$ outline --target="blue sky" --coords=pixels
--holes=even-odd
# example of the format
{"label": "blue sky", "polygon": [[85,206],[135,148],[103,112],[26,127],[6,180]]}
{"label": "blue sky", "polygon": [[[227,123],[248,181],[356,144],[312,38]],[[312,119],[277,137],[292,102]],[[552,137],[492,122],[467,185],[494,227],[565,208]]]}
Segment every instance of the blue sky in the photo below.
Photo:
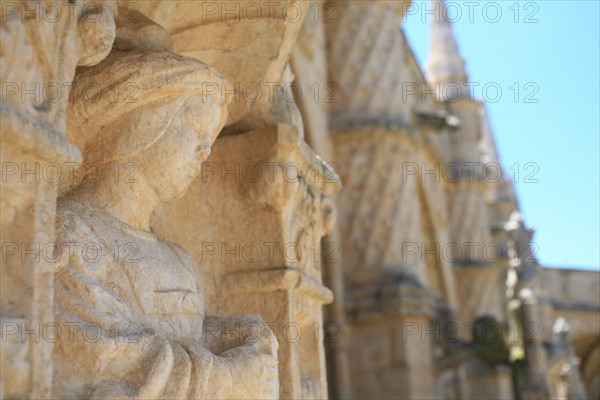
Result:
{"label": "blue sky", "polygon": [[[480,83],[479,89],[474,89],[475,98],[495,100],[496,95],[493,90],[483,93],[482,87],[491,83],[502,90],[501,97],[487,106],[503,165],[510,173],[519,172],[515,177],[518,196],[527,224],[536,230],[534,241],[538,247],[537,256],[544,266],[596,269],[600,267],[600,199],[599,91],[600,10],[598,1],[511,1],[447,1],[450,18],[454,21],[454,31],[471,80]],[[421,66],[428,60],[430,22],[434,16],[425,13],[432,8],[429,1],[414,1],[411,15],[406,16],[405,30]]]}

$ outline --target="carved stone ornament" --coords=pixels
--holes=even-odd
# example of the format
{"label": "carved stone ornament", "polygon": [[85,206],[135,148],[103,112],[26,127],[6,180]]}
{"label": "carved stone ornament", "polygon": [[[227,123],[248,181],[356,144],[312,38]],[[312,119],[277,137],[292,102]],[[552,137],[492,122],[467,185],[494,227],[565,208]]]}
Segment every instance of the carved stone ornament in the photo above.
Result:
{"label": "carved stone ornament", "polygon": [[[197,175],[228,115],[227,107],[231,99],[222,93],[206,95],[205,86],[225,87],[226,83],[214,69],[194,59],[165,52],[114,51],[98,66],[80,70],[75,79],[73,96],[68,109],[68,136],[83,152],[80,182],[59,200],[57,214],[57,239],[62,248],[62,258],[55,277],[55,316],[57,325],[72,327],[71,335],[64,335],[54,346],[55,377],[53,395],[58,398],[273,398],[277,396],[277,341],[267,335],[233,335],[235,324],[251,322],[261,329],[269,330],[258,316],[244,315],[222,318],[205,316],[204,300],[195,262],[180,246],[161,240],[149,227],[150,216],[159,203],[181,197]],[[115,90],[127,86],[133,90],[129,96],[115,98]],[[81,89],[96,87],[84,96]],[[214,334],[224,328],[230,335]]]}

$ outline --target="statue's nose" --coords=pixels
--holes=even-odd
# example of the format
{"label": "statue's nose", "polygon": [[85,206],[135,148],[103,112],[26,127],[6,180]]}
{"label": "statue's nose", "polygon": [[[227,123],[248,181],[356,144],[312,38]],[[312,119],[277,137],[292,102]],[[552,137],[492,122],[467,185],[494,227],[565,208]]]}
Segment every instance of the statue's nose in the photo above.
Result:
{"label": "statue's nose", "polygon": [[204,160],[209,157],[209,156],[211,152],[210,148],[206,148],[202,146],[198,146],[198,147],[195,152],[196,155],[198,159]]}

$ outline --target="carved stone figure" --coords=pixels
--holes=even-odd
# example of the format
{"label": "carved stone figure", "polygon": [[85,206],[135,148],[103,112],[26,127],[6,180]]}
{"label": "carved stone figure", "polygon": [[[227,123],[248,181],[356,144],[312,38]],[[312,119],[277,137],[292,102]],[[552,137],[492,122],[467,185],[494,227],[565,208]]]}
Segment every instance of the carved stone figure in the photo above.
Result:
{"label": "carved stone figure", "polygon": [[159,203],[180,197],[200,171],[214,141],[225,123],[230,99],[220,89],[218,94],[207,95],[205,87],[224,89],[226,83],[213,69],[196,60],[166,52],[113,52],[102,64],[78,72],[67,117],[69,136],[82,149],[84,160],[77,184],[58,203],[57,222],[59,266],[55,278],[56,322],[63,333],[54,348],[55,372],[53,395],[58,398],[275,398],[278,392],[277,381],[276,339],[263,333],[268,330],[259,316],[245,315],[226,318],[205,317],[203,295],[197,267],[191,257],[179,246],[159,239],[149,227],[150,216]]}

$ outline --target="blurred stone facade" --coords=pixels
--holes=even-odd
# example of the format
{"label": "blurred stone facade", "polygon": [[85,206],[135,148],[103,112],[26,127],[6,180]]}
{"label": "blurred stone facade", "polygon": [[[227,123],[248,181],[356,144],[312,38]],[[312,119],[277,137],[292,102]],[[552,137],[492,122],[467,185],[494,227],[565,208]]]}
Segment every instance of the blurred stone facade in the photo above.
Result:
{"label": "blurred stone facade", "polygon": [[[77,243],[78,230],[65,224],[59,207],[89,175],[79,167],[99,148],[87,149],[89,131],[74,118],[72,108],[89,93],[71,84],[92,67],[102,72],[98,87],[121,71],[111,70],[111,58],[120,52],[165,53],[168,61],[183,56],[202,61],[228,84],[201,82],[203,96],[229,105],[227,113],[203,110],[201,131],[223,119],[221,131],[199,173],[181,198],[156,206],[147,231],[175,245],[198,282],[203,328],[170,335],[153,332],[159,340],[181,343],[191,361],[177,361],[183,350],[159,359],[175,371],[168,377],[144,363],[120,376],[131,352],[121,350],[112,331],[100,330],[101,338],[115,340],[99,353],[90,304],[111,316],[112,307],[90,295],[96,289],[116,290],[110,279],[118,259],[101,274],[104,283],[90,282],[70,306],[82,315],[81,325],[71,324],[94,361],[75,365],[73,374],[102,370],[111,380],[91,379],[83,392],[89,397],[188,397],[204,396],[284,398],[523,399],[600,399],[600,273],[539,266],[531,231],[524,223],[511,179],[501,165],[484,104],[471,98],[465,64],[448,21],[440,17],[431,23],[431,52],[426,69],[418,64],[401,26],[411,1],[189,1],[181,0],[52,2],[54,1],[2,1],[0,34],[2,175],[1,221],[2,249],[0,316],[2,324],[0,398],[53,398],[81,382],[66,378],[63,367],[74,359],[64,338],[73,338],[62,322],[58,304],[64,297],[64,258],[56,252],[64,230],[74,238],[74,252],[90,243]],[[116,118],[137,99],[138,87],[124,80],[101,118],[124,128],[115,143],[126,143],[134,128],[160,132],[160,125]],[[277,359],[277,382],[266,385],[254,371],[268,363],[233,357],[219,341],[247,347],[258,333],[261,352]],[[224,360],[247,381],[243,385],[206,372],[189,346],[209,351],[215,365]],[[158,74],[159,66],[141,64],[135,82],[168,91],[174,80]],[[206,374],[208,380],[194,388],[228,385],[237,389],[231,392],[185,389]],[[171,281],[168,273],[144,276],[152,286]],[[165,150],[159,157],[173,157],[173,173],[177,173],[179,158]],[[112,389],[120,378],[132,384],[121,392]],[[147,375],[161,382],[134,386]],[[172,303],[181,308],[188,294],[184,293]],[[151,200],[139,197],[130,210]],[[162,121],[177,113],[162,109]],[[170,95],[186,92],[181,83]],[[139,335],[152,329],[141,322]],[[444,1],[432,1],[432,7],[444,8]],[[125,178],[133,171],[120,170]]]}

